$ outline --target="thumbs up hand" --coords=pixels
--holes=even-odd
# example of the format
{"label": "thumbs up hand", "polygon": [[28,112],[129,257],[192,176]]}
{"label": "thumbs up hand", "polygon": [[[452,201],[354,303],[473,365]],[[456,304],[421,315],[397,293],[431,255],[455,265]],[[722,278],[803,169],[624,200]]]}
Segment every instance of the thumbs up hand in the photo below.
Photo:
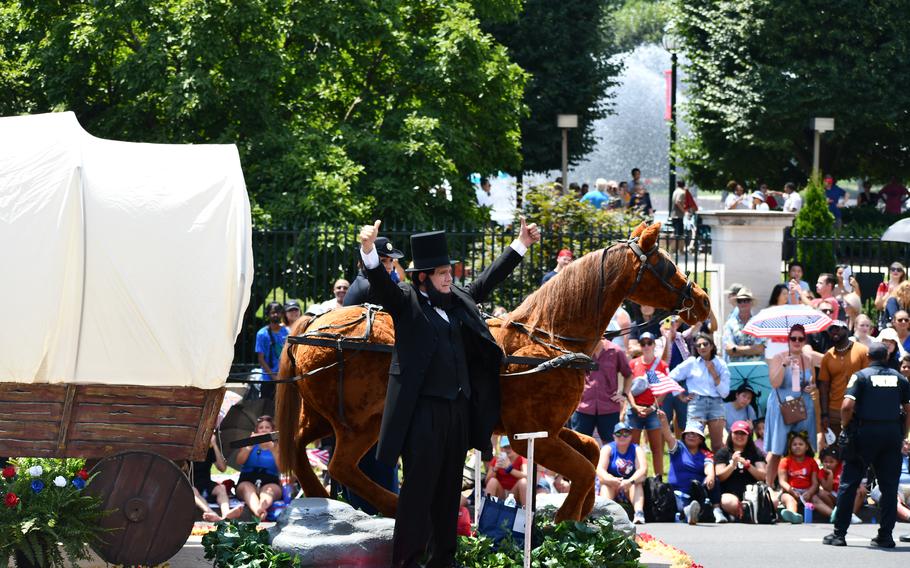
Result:
{"label": "thumbs up hand", "polygon": [[376,220],[373,225],[364,225],[361,230],[359,236],[362,250],[364,254],[370,254],[374,247],[374,243],[379,233],[379,228],[381,224],[381,220]]}
{"label": "thumbs up hand", "polygon": [[534,223],[527,225],[524,217],[523,216],[519,219],[521,224],[520,229],[519,239],[526,247],[530,247],[531,245],[540,241],[541,235],[536,223]]}

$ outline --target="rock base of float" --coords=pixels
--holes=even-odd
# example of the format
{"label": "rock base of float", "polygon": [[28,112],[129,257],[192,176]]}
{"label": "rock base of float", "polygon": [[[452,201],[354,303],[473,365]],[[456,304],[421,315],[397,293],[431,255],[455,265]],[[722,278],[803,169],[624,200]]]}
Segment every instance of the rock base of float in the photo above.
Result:
{"label": "rock base of float", "polygon": [[[636,533],[636,527],[632,523],[626,511],[617,503],[605,497],[597,497],[590,517],[595,519],[606,516],[611,518],[615,529],[632,538]],[[567,494],[537,494],[536,499],[537,514],[545,514],[551,517],[555,515],[555,511],[563,504]]]}
{"label": "rock base of float", "polygon": [[303,498],[293,500],[279,517],[275,526],[269,529],[273,549],[299,556],[302,567],[332,567],[385,568],[391,564],[394,519],[372,517],[342,502],[323,498]]}

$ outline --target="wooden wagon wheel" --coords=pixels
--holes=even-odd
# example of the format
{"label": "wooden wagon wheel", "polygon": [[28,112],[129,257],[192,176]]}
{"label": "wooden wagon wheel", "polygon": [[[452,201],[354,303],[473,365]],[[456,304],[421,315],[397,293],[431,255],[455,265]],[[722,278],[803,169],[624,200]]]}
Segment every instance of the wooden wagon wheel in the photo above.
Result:
{"label": "wooden wagon wheel", "polygon": [[178,552],[191,534],[195,515],[194,495],[188,479],[174,463],[156,454],[142,451],[128,451],[101,460],[92,470],[91,475],[98,474],[86,488],[87,492],[101,498],[106,512],[101,525],[110,531],[92,548],[105,562],[127,566],[152,566],[165,562]]}

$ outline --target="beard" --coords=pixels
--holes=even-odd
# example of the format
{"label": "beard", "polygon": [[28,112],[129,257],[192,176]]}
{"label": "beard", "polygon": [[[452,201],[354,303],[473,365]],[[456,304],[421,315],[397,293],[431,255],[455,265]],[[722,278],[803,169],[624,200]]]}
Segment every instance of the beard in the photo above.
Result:
{"label": "beard", "polygon": [[444,293],[437,289],[431,279],[428,276],[425,281],[426,291],[429,297],[431,304],[434,306],[444,310],[450,309],[453,305],[453,294],[450,292]]}

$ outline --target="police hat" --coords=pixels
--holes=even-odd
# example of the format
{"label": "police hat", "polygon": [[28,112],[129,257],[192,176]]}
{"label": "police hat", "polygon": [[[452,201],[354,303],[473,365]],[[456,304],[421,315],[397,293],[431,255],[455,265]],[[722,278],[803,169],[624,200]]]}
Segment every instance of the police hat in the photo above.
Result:
{"label": "police hat", "polygon": [[870,360],[880,362],[886,361],[888,358],[888,352],[887,348],[883,343],[879,342],[873,342],[870,346],[868,350],[868,355]]}
{"label": "police hat", "polygon": [[377,237],[374,243],[377,253],[380,256],[395,259],[400,259],[405,255],[399,250],[395,249],[392,243],[385,237]]}

